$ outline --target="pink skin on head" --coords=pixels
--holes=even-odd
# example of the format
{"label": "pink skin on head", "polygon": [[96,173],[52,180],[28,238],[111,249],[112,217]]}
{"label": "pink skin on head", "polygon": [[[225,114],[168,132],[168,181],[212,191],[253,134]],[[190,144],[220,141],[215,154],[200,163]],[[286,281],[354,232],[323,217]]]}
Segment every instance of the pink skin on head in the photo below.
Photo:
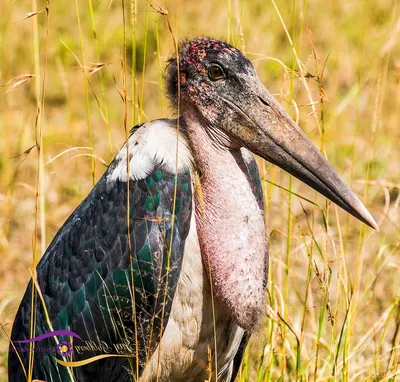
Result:
{"label": "pink skin on head", "polygon": [[226,44],[221,43],[220,41],[212,40],[205,38],[200,38],[191,42],[190,46],[184,60],[185,63],[191,65],[195,70],[200,71],[204,69],[201,64],[201,63],[206,56],[208,51],[213,50],[217,51],[220,53],[226,53],[230,54],[237,51],[236,49]]}

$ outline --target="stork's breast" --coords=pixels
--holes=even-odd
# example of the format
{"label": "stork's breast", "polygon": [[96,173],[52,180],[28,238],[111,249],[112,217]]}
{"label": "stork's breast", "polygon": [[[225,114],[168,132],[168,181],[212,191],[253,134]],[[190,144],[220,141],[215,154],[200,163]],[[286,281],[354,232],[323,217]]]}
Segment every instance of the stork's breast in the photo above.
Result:
{"label": "stork's breast", "polygon": [[214,361],[209,359],[214,353],[214,324],[216,329],[218,381],[230,381],[234,356],[237,352],[244,333],[242,329],[232,322],[231,318],[226,315],[219,304],[215,301],[215,312],[213,316],[209,280],[204,270],[196,230],[193,213],[190,231],[185,244],[185,250],[181,273],[174,299],[169,320],[164,333],[161,343],[149,361],[141,377],[141,382],[146,382],[156,380],[157,371],[159,376],[159,381],[184,382],[207,380],[209,376],[209,370],[215,371]]}

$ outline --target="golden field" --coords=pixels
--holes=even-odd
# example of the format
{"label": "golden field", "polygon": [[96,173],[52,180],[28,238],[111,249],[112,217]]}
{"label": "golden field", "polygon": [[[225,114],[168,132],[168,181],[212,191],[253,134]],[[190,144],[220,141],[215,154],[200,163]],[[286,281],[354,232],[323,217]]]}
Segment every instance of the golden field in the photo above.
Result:
{"label": "golden field", "polygon": [[174,39],[206,35],[223,39],[242,49],[252,61],[264,85],[283,105],[325,155],[370,210],[380,226],[380,233],[373,231],[282,171],[264,162],[259,162],[267,202],[270,237],[270,279],[268,283],[266,317],[249,345],[238,381],[400,381],[400,239],[400,5],[397,0],[334,2],[317,1],[209,0],[152,2],[128,0],[124,2],[83,0],[67,1],[2,1],[0,8],[0,382],[7,379],[8,338],[14,317],[33,268],[61,225],[88,193],[124,142],[126,129],[139,122],[174,115],[166,99],[163,81],[165,62],[174,49]]}

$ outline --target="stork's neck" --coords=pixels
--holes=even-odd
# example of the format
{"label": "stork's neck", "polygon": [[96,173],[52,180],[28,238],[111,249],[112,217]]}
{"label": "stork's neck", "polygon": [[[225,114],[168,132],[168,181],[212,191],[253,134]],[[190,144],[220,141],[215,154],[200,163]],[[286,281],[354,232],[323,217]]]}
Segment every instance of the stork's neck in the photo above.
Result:
{"label": "stork's neck", "polygon": [[195,203],[196,225],[204,264],[210,279],[214,294],[238,325],[246,329],[252,329],[256,324],[264,305],[265,285],[267,278],[267,239],[263,208],[255,193],[256,188],[248,172],[241,150],[222,133],[215,136],[215,129],[211,135],[195,116],[186,114],[181,124],[191,146],[195,163],[195,167],[198,172],[200,185],[196,186]]}

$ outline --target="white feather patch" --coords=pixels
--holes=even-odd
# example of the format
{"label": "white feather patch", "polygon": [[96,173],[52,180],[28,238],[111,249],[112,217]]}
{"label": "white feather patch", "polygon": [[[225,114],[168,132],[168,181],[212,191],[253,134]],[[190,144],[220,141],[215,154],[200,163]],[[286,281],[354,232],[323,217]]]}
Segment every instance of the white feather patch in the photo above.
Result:
{"label": "white feather patch", "polygon": [[[176,120],[161,119],[145,123],[129,138],[130,178],[134,180],[138,180],[146,178],[153,170],[157,164],[161,164],[164,168],[172,173],[178,172],[178,174],[182,173],[191,168],[193,159],[186,139],[182,134],[177,133],[176,124]],[[125,144],[115,158],[116,165],[112,171],[108,175],[107,181],[114,181],[118,180],[123,181],[127,181],[127,150]]]}

